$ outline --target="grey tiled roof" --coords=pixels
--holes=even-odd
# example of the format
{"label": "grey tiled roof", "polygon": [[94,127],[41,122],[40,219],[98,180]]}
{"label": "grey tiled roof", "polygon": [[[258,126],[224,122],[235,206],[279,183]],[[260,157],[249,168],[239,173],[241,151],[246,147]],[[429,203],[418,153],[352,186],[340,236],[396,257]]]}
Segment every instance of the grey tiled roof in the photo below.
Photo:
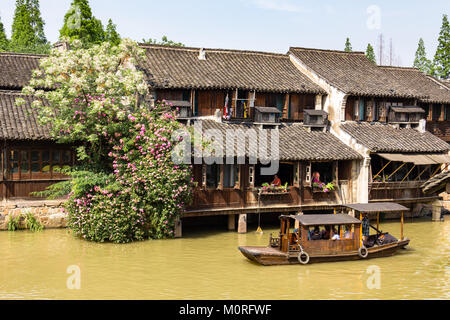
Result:
{"label": "grey tiled roof", "polygon": [[313,49],[292,47],[289,52],[309,68],[323,78],[329,83],[349,95],[366,96],[397,97],[414,98],[418,98],[417,92],[399,82],[383,70],[367,59],[364,52],[349,52],[330,50]]}
{"label": "grey tiled roof", "polygon": [[325,93],[320,87],[311,81],[292,64],[288,55],[282,54],[235,50],[213,49],[204,49],[206,60],[198,60],[200,48],[175,47],[154,45],[141,45],[146,51],[146,60],[139,65],[145,71],[149,84],[155,88],[213,89],[236,89],[279,92]]}
{"label": "grey tiled roof", "polygon": [[30,79],[31,79],[32,71],[39,68],[39,59],[46,57],[42,55],[18,54],[16,53],[0,53],[0,89],[20,89],[27,85]]}
{"label": "grey tiled roof", "polygon": [[[39,125],[36,110],[31,108],[31,103],[33,100],[30,96],[25,96],[16,91],[8,91],[0,90],[0,139],[13,140],[50,140],[49,128],[46,126]],[[27,103],[20,107],[15,105],[15,100],[18,98],[24,98]]]}
{"label": "grey tiled roof", "polygon": [[424,193],[431,193],[445,189],[446,185],[446,183],[450,181],[450,171],[443,171],[430,179],[422,185],[422,190],[423,188]]}
{"label": "grey tiled roof", "polygon": [[425,96],[421,100],[425,102],[438,103],[450,103],[450,90],[443,82],[426,75],[415,68],[395,67],[390,67],[382,66],[384,67],[379,67],[395,79],[398,83],[400,85],[414,90],[417,96]]}
{"label": "grey tiled roof", "polygon": [[[361,155],[343,143],[336,137],[328,132],[323,132],[315,131],[309,132],[300,124],[281,124],[279,127],[279,146],[278,151],[280,160],[305,160],[318,161],[345,160],[362,159]],[[257,139],[260,139],[258,126],[250,124],[235,124],[218,122],[214,120],[202,120],[202,126],[203,132],[207,129],[217,129],[225,139],[227,130],[241,130],[246,133],[250,129],[256,130]],[[248,144],[245,144],[245,150],[241,151],[247,156],[250,155],[252,150],[255,154],[257,150],[250,149]],[[267,136],[267,147],[270,149],[271,134],[269,129]],[[225,140],[223,140],[223,149],[225,154]],[[235,153],[237,153],[238,144],[235,144]],[[238,137],[242,140],[242,134]],[[267,156],[272,156],[269,152]]]}
{"label": "grey tiled roof", "polygon": [[435,153],[448,152],[450,148],[449,144],[429,132],[422,133],[416,130],[407,128],[399,129],[387,124],[376,123],[372,124],[364,122],[360,123],[354,122],[346,122],[341,125],[341,129],[349,134],[359,143],[366,147],[373,152],[386,152],[399,153],[397,152],[412,153],[416,152],[425,153]]}

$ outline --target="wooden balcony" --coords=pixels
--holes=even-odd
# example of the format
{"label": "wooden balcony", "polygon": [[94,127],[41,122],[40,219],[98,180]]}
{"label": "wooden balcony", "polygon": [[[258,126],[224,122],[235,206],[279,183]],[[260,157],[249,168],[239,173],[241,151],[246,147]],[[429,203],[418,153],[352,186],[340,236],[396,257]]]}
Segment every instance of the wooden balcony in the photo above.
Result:
{"label": "wooden balcony", "polygon": [[393,201],[397,202],[402,200],[407,201],[414,201],[414,199],[418,199],[427,198],[424,194],[420,188],[424,181],[407,181],[403,182],[376,182],[369,184],[369,200],[372,201],[376,200],[379,201]]}

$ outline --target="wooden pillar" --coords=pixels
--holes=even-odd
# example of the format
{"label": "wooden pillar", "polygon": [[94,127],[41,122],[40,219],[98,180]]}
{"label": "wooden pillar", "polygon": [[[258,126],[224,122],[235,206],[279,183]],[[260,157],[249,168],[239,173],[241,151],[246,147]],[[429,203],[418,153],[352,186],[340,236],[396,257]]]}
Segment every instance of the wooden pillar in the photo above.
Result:
{"label": "wooden pillar", "polygon": [[[360,240],[361,244],[363,244],[362,231],[363,227],[362,229],[362,223],[360,226]],[[360,213],[360,219],[362,222],[362,213]]]}
{"label": "wooden pillar", "polygon": [[181,238],[182,236],[182,223],[180,218],[178,218],[175,222],[175,238]]}
{"label": "wooden pillar", "polygon": [[445,113],[444,104],[441,104],[440,107],[440,111],[441,109],[440,115],[438,121],[444,121],[444,115]]}
{"label": "wooden pillar", "polygon": [[401,213],[401,240],[402,240],[404,239],[403,232],[404,216],[403,210]]}
{"label": "wooden pillar", "polygon": [[238,233],[247,233],[247,214],[239,214],[238,229]]}
{"label": "wooden pillar", "polygon": [[235,230],[236,226],[235,225],[235,216],[234,214],[230,214],[229,216],[228,214],[228,230],[232,231]]}
{"label": "wooden pillar", "polygon": [[377,228],[379,231],[379,212],[377,212]]}

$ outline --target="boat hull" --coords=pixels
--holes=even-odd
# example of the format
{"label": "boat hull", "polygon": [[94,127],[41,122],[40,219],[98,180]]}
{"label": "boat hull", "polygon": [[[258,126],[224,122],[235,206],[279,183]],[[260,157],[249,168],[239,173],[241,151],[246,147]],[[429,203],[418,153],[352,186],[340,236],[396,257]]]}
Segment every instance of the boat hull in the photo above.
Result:
{"label": "boat hull", "polygon": [[[365,258],[361,258],[356,251],[342,252],[331,255],[316,255],[310,254],[310,259],[309,263],[328,262],[359,260],[392,256],[400,249],[404,248],[409,244],[410,240],[408,239],[404,239],[389,244],[368,248],[368,256]],[[238,248],[244,256],[250,260],[262,265],[279,265],[300,264],[297,257],[298,253],[286,253],[281,251],[276,248],[268,247],[262,247],[240,246]]]}

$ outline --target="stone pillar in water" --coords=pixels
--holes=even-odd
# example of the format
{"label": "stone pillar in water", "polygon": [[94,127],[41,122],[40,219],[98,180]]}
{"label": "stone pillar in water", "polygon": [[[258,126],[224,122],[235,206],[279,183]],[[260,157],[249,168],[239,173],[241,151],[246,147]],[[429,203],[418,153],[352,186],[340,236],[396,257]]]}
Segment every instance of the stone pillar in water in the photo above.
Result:
{"label": "stone pillar in water", "polygon": [[239,214],[238,231],[238,233],[247,233],[247,214]]}
{"label": "stone pillar in water", "polygon": [[438,200],[434,200],[432,204],[432,221],[440,221],[441,217],[441,213],[443,206],[442,201]]}
{"label": "stone pillar in water", "polygon": [[235,230],[236,226],[235,225],[235,216],[234,214],[230,214],[229,216],[228,214],[228,230],[232,231]]}
{"label": "stone pillar in water", "polygon": [[178,218],[175,222],[175,238],[181,238],[182,236],[182,222],[180,218]]}

